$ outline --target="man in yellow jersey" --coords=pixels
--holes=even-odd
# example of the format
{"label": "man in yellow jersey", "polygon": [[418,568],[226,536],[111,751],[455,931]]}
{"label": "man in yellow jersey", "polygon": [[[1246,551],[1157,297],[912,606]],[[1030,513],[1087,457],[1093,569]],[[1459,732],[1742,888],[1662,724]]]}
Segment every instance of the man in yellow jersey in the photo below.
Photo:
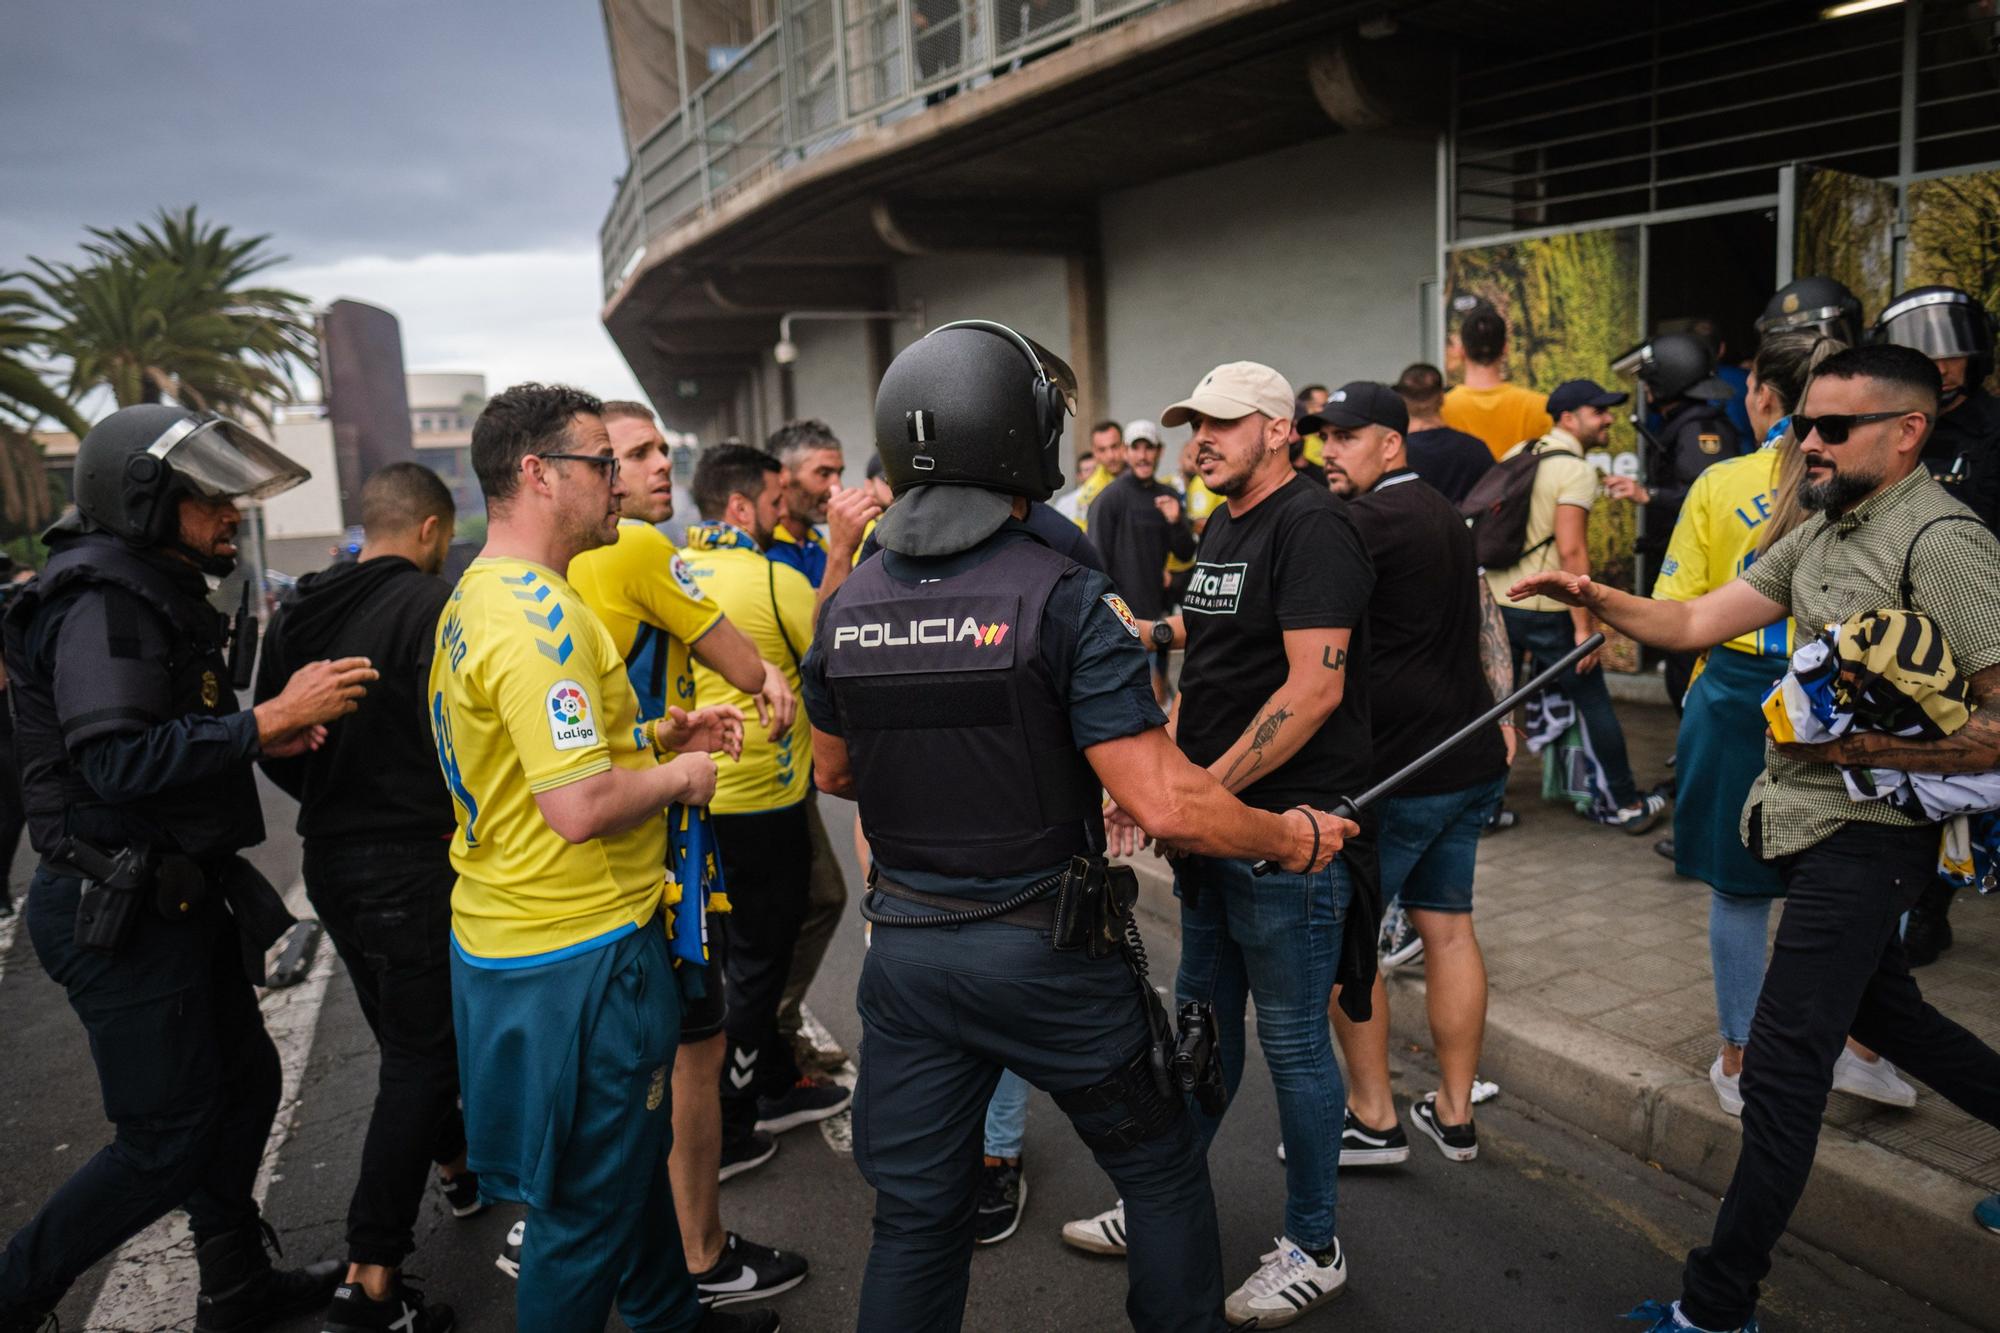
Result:
{"label": "man in yellow jersey", "polygon": [[1506,382],[1507,327],[1503,318],[1493,306],[1477,298],[1460,297],[1453,305],[1463,316],[1458,336],[1464,362],[1464,382],[1450,389],[1444,396],[1440,415],[1445,425],[1483,440],[1497,461],[1522,442],[1541,438],[1554,427],[1554,420],[1546,409],[1544,396],[1528,388]]}
{"label": "man in yellow jersey", "polygon": [[[752,736],[740,763],[730,767],[713,800],[715,832],[734,909],[722,921],[730,1003],[726,1022],[730,1048],[722,1087],[724,1143],[732,1146],[758,1131],[775,1134],[830,1117],[848,1106],[851,1091],[818,1075],[803,1074],[778,1025],[779,1009],[808,905],[814,843],[808,821],[811,759],[809,727],[803,714],[782,734]],[[704,523],[690,530],[687,557],[701,588],[750,635],[760,652],[779,660],[794,688],[812,633],[816,598],[804,574],[767,556],[784,502],[784,469],[774,455],[742,445],[717,445],[702,453],[691,487]],[[740,697],[734,687],[710,671],[697,672],[697,701],[727,704]]]}
{"label": "man in yellow jersey", "polygon": [[[695,660],[715,679],[728,682],[731,704],[761,716],[764,734],[787,735],[799,712],[787,678],[697,585],[681,557],[656,526],[673,514],[671,455],[650,409],[637,402],[613,401],[603,407],[623,492],[617,541],[579,555],[570,568],[570,582],[610,631],[621,650],[643,719],[667,716],[670,708],[696,708]],[[751,1301],[791,1288],[806,1276],[805,1260],[725,1231],[719,1209],[719,1182],[770,1160],[776,1143],[766,1134],[723,1146],[720,1090],[725,1050],[722,932],[711,928],[708,911],[726,912],[728,899],[709,901],[716,889],[703,867],[718,867],[706,808],[677,806],[668,809],[669,852],[684,894],[675,911],[673,946],[683,1007],[680,1047],[672,1079],[673,1145],[669,1168],[685,1256],[703,1300]]]}
{"label": "man in yellow jersey", "polygon": [[829,521],[829,502],[840,490],[845,461],[840,441],[826,423],[811,418],[789,421],[770,436],[766,446],[784,469],[782,507],[769,549],[769,559],[800,571],[815,588],[825,581],[830,567],[838,566],[835,586],[852,564],[854,546],[835,552],[817,528]]}
{"label": "man in yellow jersey", "polygon": [[630,1328],[774,1329],[777,1322],[704,1315],[684,1263],[665,1170],[670,1138],[667,1086],[681,1017],[660,909],[679,895],[665,875],[667,804],[708,800],[716,777],[710,750],[741,751],[741,714],[721,708],[644,726],[616,644],[564,577],[575,555],[614,539],[622,494],[599,400],[573,389],[524,383],[495,396],[475,423],[471,454],[490,516],[488,543],[457,585],[441,619],[430,684],[432,727],[454,807],[453,994],[470,1162],[488,1196],[524,1202],[531,1212],[517,1304],[518,1327],[556,1333],[601,1331],[614,1304]]}

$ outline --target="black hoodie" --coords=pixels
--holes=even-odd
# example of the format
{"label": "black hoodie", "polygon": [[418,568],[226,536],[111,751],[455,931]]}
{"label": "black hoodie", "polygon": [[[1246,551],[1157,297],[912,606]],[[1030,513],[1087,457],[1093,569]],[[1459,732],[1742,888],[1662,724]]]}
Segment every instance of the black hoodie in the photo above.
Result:
{"label": "black hoodie", "polygon": [[337,838],[360,841],[445,841],[454,831],[455,817],[438,762],[429,719],[428,680],[438,619],[450,596],[451,585],[398,556],[382,556],[356,564],[340,564],[303,578],[274,616],[266,632],[254,693],[260,703],[278,694],[294,671],[315,660],[365,655],[380,674],[353,713],[329,725],[327,741],[319,750],[292,759],[260,761],[266,775],[301,802],[297,830],[307,840]]}

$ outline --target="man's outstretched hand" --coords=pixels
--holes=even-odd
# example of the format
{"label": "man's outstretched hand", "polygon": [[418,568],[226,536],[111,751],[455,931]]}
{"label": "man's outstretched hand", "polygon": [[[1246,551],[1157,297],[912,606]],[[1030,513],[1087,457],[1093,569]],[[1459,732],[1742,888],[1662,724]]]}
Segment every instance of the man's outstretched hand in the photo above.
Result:
{"label": "man's outstretched hand", "polygon": [[1509,601],[1518,602],[1534,596],[1543,596],[1572,607],[1595,610],[1601,598],[1601,590],[1588,575],[1578,575],[1560,571],[1551,571],[1528,576],[1508,588],[1507,597]]}

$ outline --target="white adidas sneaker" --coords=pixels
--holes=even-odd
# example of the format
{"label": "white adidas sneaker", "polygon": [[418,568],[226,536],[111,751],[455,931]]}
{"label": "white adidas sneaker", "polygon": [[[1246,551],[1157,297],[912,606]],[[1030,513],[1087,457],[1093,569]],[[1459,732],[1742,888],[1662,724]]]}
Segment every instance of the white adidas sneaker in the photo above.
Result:
{"label": "white adidas sneaker", "polygon": [[1124,1206],[1121,1199],[1114,1207],[1091,1217],[1065,1223],[1061,1230],[1061,1238],[1067,1244],[1089,1253],[1122,1257],[1127,1254],[1127,1238]]}
{"label": "white adidas sneaker", "polygon": [[1312,1309],[1337,1297],[1343,1291],[1347,1276],[1344,1255],[1336,1238],[1331,1262],[1323,1266],[1293,1242],[1280,1237],[1275,1250],[1262,1256],[1263,1266],[1225,1300],[1225,1315],[1234,1325],[1254,1321],[1260,1330],[1285,1326]]}

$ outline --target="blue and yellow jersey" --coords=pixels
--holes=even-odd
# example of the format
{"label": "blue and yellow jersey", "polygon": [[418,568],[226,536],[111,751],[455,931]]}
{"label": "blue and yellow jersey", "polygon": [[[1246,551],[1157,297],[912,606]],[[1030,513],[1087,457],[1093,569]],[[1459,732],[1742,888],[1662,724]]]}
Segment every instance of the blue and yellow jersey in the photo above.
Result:
{"label": "blue and yellow jersey", "polygon": [[816,589],[823,580],[829,557],[829,547],[815,528],[808,528],[803,539],[794,538],[782,525],[774,530],[771,546],[764,552],[771,561],[797,570],[807,579],[810,586]]}
{"label": "blue and yellow jersey", "polygon": [[1223,498],[1208,488],[1200,475],[1186,479],[1184,499],[1187,516],[1198,529],[1203,526],[1211,513],[1223,503]]}
{"label": "blue and yellow jersey", "polygon": [[546,823],[534,796],[612,769],[648,770],[658,761],[639,728],[638,705],[611,634],[560,574],[527,561],[481,557],[463,574],[440,619],[429,683],[433,733],[458,822],[449,853],[458,876],[452,897],[452,937],[462,957],[480,967],[515,967],[539,964],[599,947],[647,923],[679,890],[666,879],[666,821],[654,817],[624,832],[578,844],[568,843]]}
{"label": "blue and yellow jersey", "polygon": [[1070,498],[1073,504],[1073,519],[1082,530],[1088,533],[1088,510],[1091,503],[1115,477],[1108,469],[1100,464],[1087,479],[1081,482]]}
{"label": "blue and yellow jersey", "polygon": [[608,630],[628,668],[643,719],[664,717],[667,706],[694,708],[695,682],[689,648],[722,619],[722,611],[706,599],[668,538],[651,525],[635,520],[622,520],[615,543],[577,555],[569,571],[569,581]]}
{"label": "blue and yellow jersey", "polygon": [[[1739,577],[1754,561],[1764,525],[1772,517],[1779,460],[1776,450],[1766,448],[1754,454],[1718,462],[1703,470],[1691,485],[1679,515],[1652,596],[1664,600],[1690,601]],[[1788,656],[1792,650],[1789,616],[1774,624],[1731,639],[1721,646],[1752,655]]]}
{"label": "blue and yellow jersey", "polygon": [[[800,666],[810,646],[816,607],[814,588],[797,569],[766,558],[747,533],[724,523],[712,523],[689,529],[685,558],[690,571],[706,595],[752,640],[761,658],[779,665],[795,695],[801,689]],[[790,730],[774,742],[756,718],[755,701],[708,667],[696,665],[696,695],[699,705],[732,704],[742,709],[746,719],[743,752],[738,762],[719,761],[717,788],[709,808],[718,814],[747,814],[786,808],[806,798],[811,782],[810,721],[801,707]]]}

